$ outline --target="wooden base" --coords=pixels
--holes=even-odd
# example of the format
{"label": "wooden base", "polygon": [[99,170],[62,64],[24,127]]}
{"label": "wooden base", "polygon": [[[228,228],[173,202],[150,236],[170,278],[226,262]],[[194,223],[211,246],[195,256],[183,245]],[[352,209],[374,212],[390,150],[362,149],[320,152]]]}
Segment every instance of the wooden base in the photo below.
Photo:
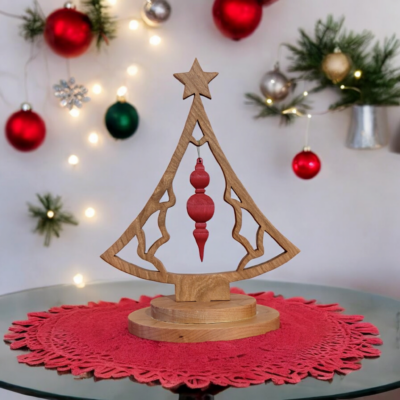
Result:
{"label": "wooden base", "polygon": [[238,294],[231,294],[230,301],[194,302],[179,302],[175,301],[175,296],[168,296],[155,298],[151,302],[151,316],[156,320],[173,323],[194,324],[198,324],[226,322],[231,322],[238,321],[250,318],[256,316],[256,301],[254,297]]}
{"label": "wooden base", "polygon": [[280,324],[279,316],[279,312],[271,308],[257,304],[256,309],[256,315],[250,318],[231,322],[205,323],[174,323],[162,321],[152,318],[151,307],[138,310],[132,313],[128,317],[129,324],[128,326],[129,332],[141,338],[158,341],[173,342],[179,343],[184,342],[191,343],[195,342],[216,341],[225,341],[245,338],[260,335],[279,328]]}

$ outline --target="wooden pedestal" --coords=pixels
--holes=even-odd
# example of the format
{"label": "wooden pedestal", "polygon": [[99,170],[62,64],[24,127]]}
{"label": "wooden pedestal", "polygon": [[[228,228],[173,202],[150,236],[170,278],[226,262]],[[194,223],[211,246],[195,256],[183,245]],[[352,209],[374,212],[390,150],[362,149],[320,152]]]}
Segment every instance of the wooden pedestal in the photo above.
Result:
{"label": "wooden pedestal", "polygon": [[222,341],[238,339],[260,335],[279,328],[280,323],[279,312],[266,306],[256,305],[256,300],[252,297],[232,293],[230,301],[196,302],[175,302],[175,296],[160,297],[152,300],[150,307],[135,311],[128,316],[129,326],[129,332],[139,337],[156,341],[177,342],[191,342]]}

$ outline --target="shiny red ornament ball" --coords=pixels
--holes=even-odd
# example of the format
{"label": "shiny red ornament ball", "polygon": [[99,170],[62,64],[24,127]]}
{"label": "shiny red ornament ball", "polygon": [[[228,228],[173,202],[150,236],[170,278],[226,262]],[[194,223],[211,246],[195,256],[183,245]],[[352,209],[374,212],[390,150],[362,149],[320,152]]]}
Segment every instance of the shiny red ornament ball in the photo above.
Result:
{"label": "shiny red ornament ball", "polygon": [[47,17],[44,33],[45,40],[51,49],[57,54],[63,57],[68,58],[77,57],[86,52],[90,45],[93,38],[91,22],[87,15],[75,10],[74,8],[63,8],[55,11]]}
{"label": "shiny red ornament ball", "polygon": [[12,114],[7,121],[5,128],[6,136],[10,144],[17,150],[25,152],[31,151],[37,149],[44,141],[46,133],[46,127],[42,118],[30,109],[26,110],[21,110]]}
{"label": "shiny red ornament ball", "polygon": [[253,33],[261,21],[262,15],[262,8],[261,3],[257,0],[215,0],[212,11],[214,22],[223,35],[234,40],[239,40],[248,36]]}
{"label": "shiny red ornament ball", "polygon": [[309,150],[307,148],[301,152],[297,154],[294,158],[292,162],[292,167],[294,172],[299,178],[306,179],[311,179],[315,177],[319,172],[321,168],[321,162],[319,158],[316,154]]}

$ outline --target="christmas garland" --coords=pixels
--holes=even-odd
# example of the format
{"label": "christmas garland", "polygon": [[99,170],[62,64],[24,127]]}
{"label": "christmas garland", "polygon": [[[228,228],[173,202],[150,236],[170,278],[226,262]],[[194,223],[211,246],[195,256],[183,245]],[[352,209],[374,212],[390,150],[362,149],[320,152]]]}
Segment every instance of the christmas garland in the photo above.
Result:
{"label": "christmas garland", "polygon": [[[393,67],[393,60],[399,54],[400,42],[395,35],[385,39],[382,43],[376,42],[373,46],[374,34],[365,30],[360,33],[344,30],[344,17],[337,19],[330,15],[324,20],[317,20],[313,35],[308,34],[304,29],[299,29],[300,37],[295,44],[284,43],[284,46],[290,51],[288,72],[298,73],[291,81],[309,81],[315,85],[312,89],[297,95],[287,103],[275,104],[283,99],[274,99],[270,96],[265,96],[265,89],[261,81],[261,89],[263,97],[253,93],[248,93],[244,96],[250,101],[246,102],[262,109],[255,118],[277,116],[281,117],[281,123],[290,124],[298,117],[306,115],[311,108],[306,98],[310,94],[316,93],[328,88],[334,89],[340,98],[330,106],[329,110],[341,109],[354,105],[377,105],[381,106],[400,105],[400,68]],[[266,74],[272,76],[273,70]]]}

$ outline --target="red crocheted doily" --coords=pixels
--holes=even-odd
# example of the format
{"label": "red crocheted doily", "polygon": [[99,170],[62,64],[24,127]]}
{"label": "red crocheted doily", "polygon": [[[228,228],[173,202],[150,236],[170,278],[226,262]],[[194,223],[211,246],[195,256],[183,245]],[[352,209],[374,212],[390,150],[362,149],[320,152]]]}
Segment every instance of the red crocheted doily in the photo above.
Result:
{"label": "red crocheted doily", "polygon": [[[260,304],[276,308],[280,313],[281,329],[257,337],[223,342],[190,343],[184,344],[159,342],[137,338],[129,333],[127,327],[127,315],[133,311],[148,306],[151,298],[142,296],[138,302],[124,298],[118,303],[102,302],[85,305],[55,307],[46,312],[28,313],[28,321],[15,321],[5,337],[13,349],[30,349],[29,353],[18,356],[18,361],[30,365],[41,365],[80,376],[92,372],[96,378],[115,378],[130,377],[142,383],[159,383],[168,389],[184,384],[191,388],[204,388],[212,384],[223,386],[247,387],[251,384],[260,384],[270,380],[276,384],[297,383],[309,375],[322,380],[331,380],[335,372],[345,374],[361,368],[360,360],[365,357],[377,357],[381,352],[372,346],[382,344],[380,339],[373,336],[379,333],[376,327],[369,323],[362,323],[363,316],[350,316],[341,314],[342,308],[337,305],[323,305],[300,298],[285,299],[270,292],[252,294]],[[237,293],[245,293],[239,289],[233,289]]]}

